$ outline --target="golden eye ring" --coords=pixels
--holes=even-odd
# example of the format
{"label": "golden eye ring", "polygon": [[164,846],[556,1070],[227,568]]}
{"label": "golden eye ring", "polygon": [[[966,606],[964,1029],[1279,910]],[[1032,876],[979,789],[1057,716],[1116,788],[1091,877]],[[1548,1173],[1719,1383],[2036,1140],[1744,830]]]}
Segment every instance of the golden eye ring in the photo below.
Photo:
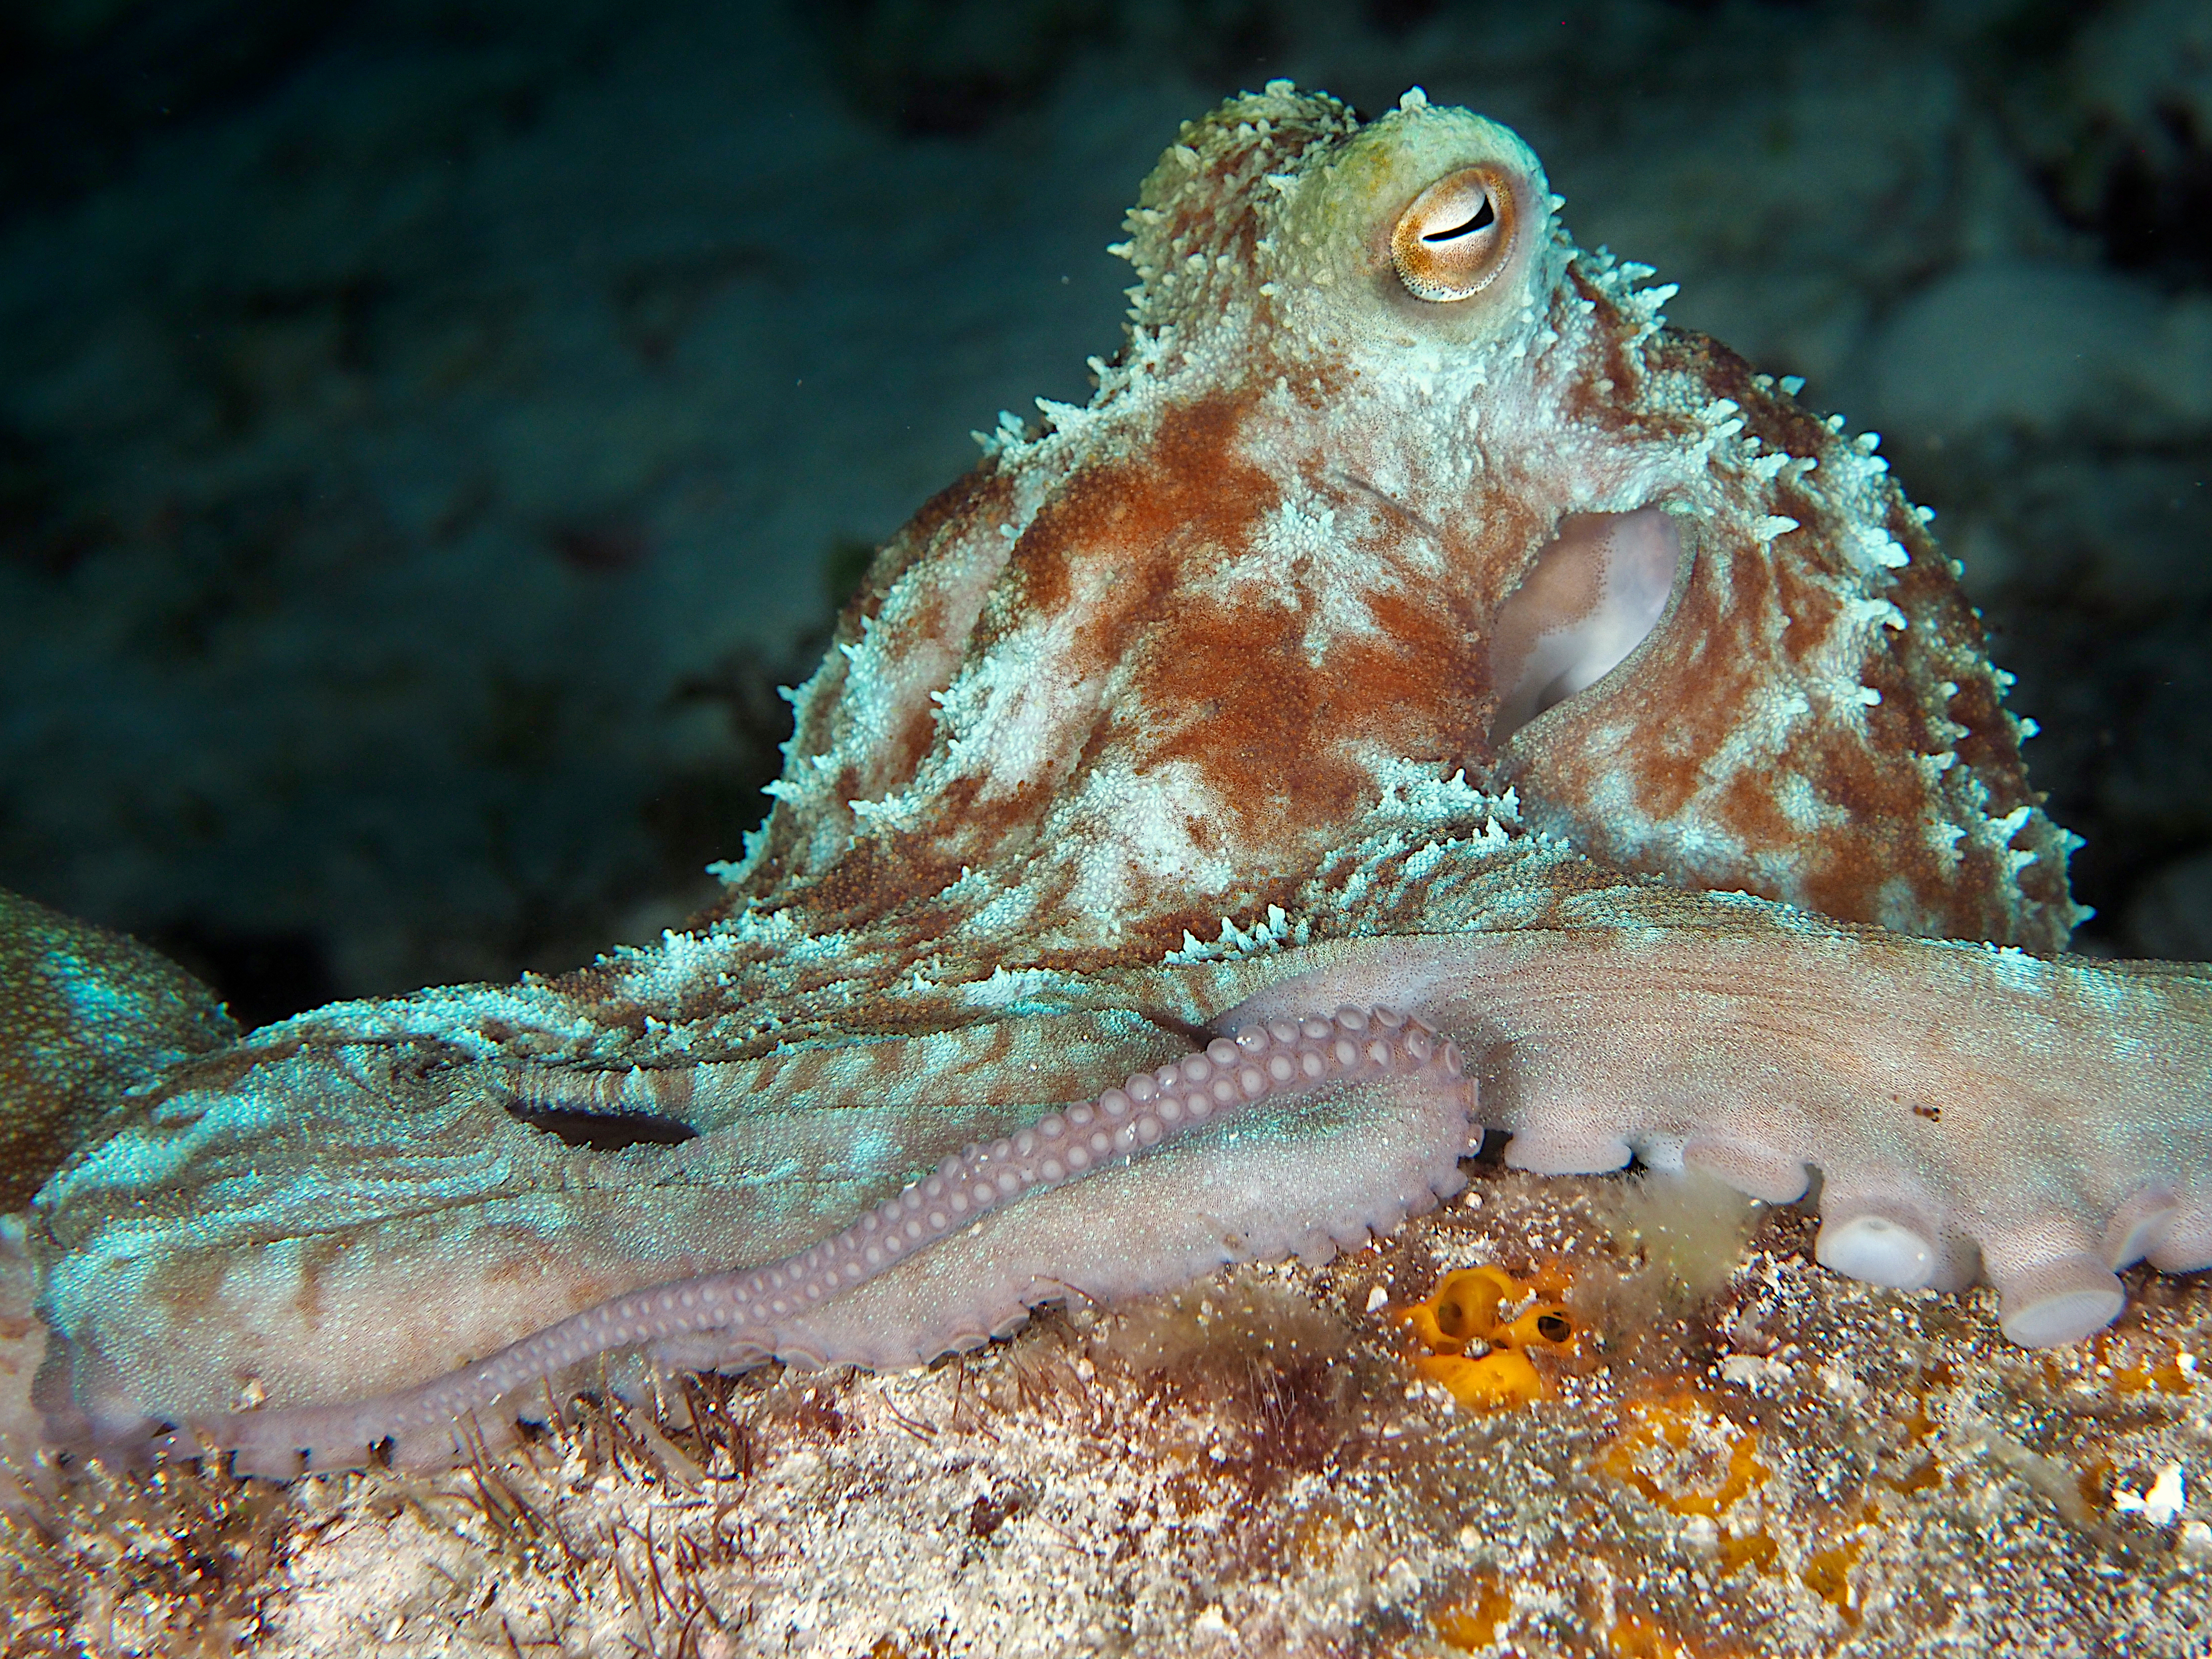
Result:
{"label": "golden eye ring", "polygon": [[1486,289],[1504,268],[1516,243],[1519,217],[1512,182],[1502,168],[1477,164],[1448,173],[1423,190],[1401,216],[1391,238],[1392,259],[1401,281],[1411,295],[1427,301],[1446,303],[1471,298]]}

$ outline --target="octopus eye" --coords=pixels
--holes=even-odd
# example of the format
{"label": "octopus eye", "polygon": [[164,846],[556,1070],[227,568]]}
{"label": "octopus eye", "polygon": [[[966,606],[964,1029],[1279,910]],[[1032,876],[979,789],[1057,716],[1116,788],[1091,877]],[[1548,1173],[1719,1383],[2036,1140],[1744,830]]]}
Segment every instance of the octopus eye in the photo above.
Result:
{"label": "octopus eye", "polygon": [[1514,242],[1517,216],[1511,186],[1503,171],[1486,165],[1462,168],[1434,182],[1418,195],[1399,220],[1392,235],[1392,259],[1403,286],[1416,297],[1437,303],[1468,299],[1485,290],[1505,266]]}

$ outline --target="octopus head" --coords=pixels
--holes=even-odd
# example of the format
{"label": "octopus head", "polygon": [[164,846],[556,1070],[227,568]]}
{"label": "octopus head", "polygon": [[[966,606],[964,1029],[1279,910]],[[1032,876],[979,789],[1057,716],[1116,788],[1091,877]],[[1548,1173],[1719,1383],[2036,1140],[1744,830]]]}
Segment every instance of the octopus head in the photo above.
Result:
{"label": "octopus head", "polygon": [[[1506,128],[1413,94],[1375,122],[1277,85],[1188,125],[1145,187],[1127,252],[1139,271],[1130,343],[1066,454],[1075,463],[1012,550],[1015,583],[1048,565],[1160,572],[1125,588],[1054,578],[1027,591],[1153,607],[1057,637],[1115,650],[1124,709],[1142,700],[1150,718],[1123,749],[1140,774],[1171,750],[1230,774],[1258,750],[1301,754],[1331,799],[1300,803],[1297,785],[1216,776],[1241,841],[1279,868],[1291,852],[1269,812],[1334,838],[1409,763],[1518,791],[1531,823],[1609,862],[1700,888],[1743,890],[1900,930],[2059,947],[2075,915],[2064,884],[2069,839],[2043,817],[1958,574],[1875,451],[1718,344],[1666,326],[1649,270],[1575,246],[1535,155]],[[1194,684],[1188,663],[1233,638],[1244,691]],[[1100,663],[1062,663],[1071,684],[1102,681]],[[1221,717],[1264,695],[1258,726]],[[1085,484],[1111,476],[1112,511]],[[1201,717],[1221,742],[1188,740]]]}

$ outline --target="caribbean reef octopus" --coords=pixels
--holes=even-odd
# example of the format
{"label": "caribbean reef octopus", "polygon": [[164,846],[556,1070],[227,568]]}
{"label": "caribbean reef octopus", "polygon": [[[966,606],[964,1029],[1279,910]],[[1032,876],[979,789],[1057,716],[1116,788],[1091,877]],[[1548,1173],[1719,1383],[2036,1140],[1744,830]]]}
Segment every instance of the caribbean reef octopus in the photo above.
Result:
{"label": "caribbean reef octopus", "polygon": [[46,1346],[33,1395],[50,1443],[121,1450],[228,1449],[248,1473],[440,1462],[623,1360],[687,1368],[908,1364],[1005,1334],[1047,1300],[1127,1298],[1254,1256],[1323,1255],[1436,1204],[1487,1128],[1530,1170],[1695,1168],[1778,1204],[1818,1191],[1820,1263],[1886,1286],[1996,1285],[2004,1333],[2027,1346],[2076,1341],[2121,1314],[2130,1263],[2182,1273],[2212,1265],[2212,970],[2069,957],[2069,836],[2043,813],[1959,574],[1874,451],[1717,343],[1665,326],[1650,270],[1575,246],[1536,156],[1507,129],[1413,93],[1379,120],[1278,82],[1187,126],[1146,184],[1121,249],[1138,275],[1126,342],[1086,407],[1042,404],[883,548],[797,711],[773,810],[690,926],[567,975],[331,1006],[213,1048],[203,1010],[36,1195],[25,1232]]}

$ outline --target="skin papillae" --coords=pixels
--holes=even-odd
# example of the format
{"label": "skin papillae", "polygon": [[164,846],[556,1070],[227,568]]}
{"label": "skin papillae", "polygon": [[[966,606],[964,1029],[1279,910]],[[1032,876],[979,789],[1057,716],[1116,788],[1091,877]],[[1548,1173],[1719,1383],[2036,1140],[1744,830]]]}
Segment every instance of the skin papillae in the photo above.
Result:
{"label": "skin papillae", "polygon": [[[1123,251],[1139,276],[1127,338],[1091,404],[1001,425],[982,459],[884,548],[799,711],[777,800],[708,915],[571,975],[326,1007],[155,1073],[42,1189],[30,1218],[49,1343],[36,1390],[42,1433],[68,1445],[233,1449],[251,1472],[439,1460],[636,1356],[676,1366],[910,1362],[1001,1334],[1043,1300],[1128,1297],[1244,1257],[1327,1253],[1451,1191],[1477,1124],[1510,1131],[1509,1161],[1544,1171],[1692,1166],[1776,1202],[1820,1186],[1822,1263],[1899,1287],[1995,1282],[2006,1333],[2028,1345],[2076,1340],[2122,1312],[2119,1266],[2212,1263],[2212,979],[2200,968],[2068,958],[2067,836],[2042,814],[1957,574],[1873,450],[1713,343],[1666,328],[1645,270],[1575,247],[1535,157],[1505,129],[1413,95],[1377,121],[1279,83],[1188,125],[1144,187]],[[1075,1133],[1108,1137],[1083,1166],[1046,1161]],[[553,1131],[580,1121],[637,1131],[627,1146]]]}

